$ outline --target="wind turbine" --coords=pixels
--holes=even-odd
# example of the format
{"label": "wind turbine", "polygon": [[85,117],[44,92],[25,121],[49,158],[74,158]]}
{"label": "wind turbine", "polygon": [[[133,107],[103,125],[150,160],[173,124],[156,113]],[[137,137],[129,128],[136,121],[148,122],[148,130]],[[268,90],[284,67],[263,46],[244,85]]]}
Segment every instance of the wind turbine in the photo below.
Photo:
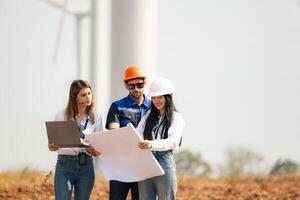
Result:
{"label": "wind turbine", "polygon": [[53,58],[53,62],[55,62],[57,57],[58,52],[61,40],[62,32],[64,27],[65,19],[66,14],[69,14],[75,17],[76,23],[76,51],[77,57],[76,55],[77,60],[78,78],[80,78],[82,73],[82,62],[81,55],[82,51],[81,47],[82,39],[82,20],[86,17],[90,17],[91,15],[91,8],[85,11],[73,11],[68,9],[68,6],[69,0],[64,0],[63,4],[59,4],[56,2],[49,0],[40,0],[42,1],[53,7],[62,10],[61,17],[59,22],[59,26],[55,42],[55,46]]}
{"label": "wind turbine", "polygon": [[[82,51],[81,47],[82,31],[82,21],[85,17],[89,17],[90,21],[90,32],[89,45],[90,51],[89,62],[89,67],[90,83],[94,86],[93,93],[96,98],[97,104],[101,111],[108,107],[109,97],[110,86],[108,80],[110,74],[108,69],[110,65],[109,66],[110,57],[108,53],[109,45],[109,39],[110,5],[110,1],[106,0],[105,1],[95,0],[83,1],[85,2],[89,2],[89,7],[83,11],[73,11],[68,8],[68,0],[64,0],[63,4],[56,3],[54,0],[40,0],[55,8],[60,9],[62,12],[58,30],[56,39],[55,44],[55,48],[54,52],[53,61],[55,61],[57,56],[66,15],[67,14],[74,16],[76,21],[76,32],[77,58],[78,74],[78,78],[82,78],[82,70],[81,55]],[[98,168],[98,161],[95,161],[95,167]]]}

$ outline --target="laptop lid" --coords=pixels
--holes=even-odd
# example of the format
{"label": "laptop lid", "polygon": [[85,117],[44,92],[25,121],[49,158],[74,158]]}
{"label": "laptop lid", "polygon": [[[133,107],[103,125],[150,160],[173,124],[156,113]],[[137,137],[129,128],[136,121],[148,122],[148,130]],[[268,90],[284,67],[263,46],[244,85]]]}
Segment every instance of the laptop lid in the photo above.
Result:
{"label": "laptop lid", "polygon": [[54,143],[59,145],[59,147],[82,147],[87,145],[82,145],[80,141],[80,134],[78,126],[76,121],[46,121],[45,123],[47,132],[48,140],[48,144]]}

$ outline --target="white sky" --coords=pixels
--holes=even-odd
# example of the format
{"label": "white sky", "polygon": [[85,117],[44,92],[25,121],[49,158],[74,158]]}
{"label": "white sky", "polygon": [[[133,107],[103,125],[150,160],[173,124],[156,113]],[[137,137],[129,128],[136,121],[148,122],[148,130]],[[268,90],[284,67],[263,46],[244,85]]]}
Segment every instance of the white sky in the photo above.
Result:
{"label": "white sky", "polygon": [[165,0],[160,3],[159,40],[159,65],[160,73],[173,79],[178,90],[176,98],[179,110],[184,114],[187,124],[184,140],[184,146],[199,150],[205,158],[212,162],[216,162],[222,158],[225,149],[229,146],[244,146],[252,149],[262,154],[272,162],[278,158],[289,158],[300,161],[300,128],[299,124],[300,116],[299,96],[300,86],[300,9],[296,1],[272,0],[254,1],[222,0],[204,1],[179,1]]}
{"label": "white sky", "polygon": [[[272,163],[278,158],[289,158],[300,162],[300,39],[300,7],[295,0],[212,0],[208,1],[192,0],[158,0],[158,59],[157,74],[170,78],[176,87],[175,102],[179,111],[184,115],[187,124],[182,147],[198,151],[211,163],[215,164],[223,159],[224,151],[228,146],[243,146],[248,147],[262,154]],[[44,169],[53,168],[55,163],[55,153],[48,153],[44,121],[52,119],[56,111],[63,108],[66,103],[68,87],[71,81],[76,78],[76,68],[74,34],[75,26],[73,18],[67,16],[63,36],[56,64],[52,63],[53,52],[60,12],[38,1],[2,0],[0,4],[0,64],[1,68],[0,81],[2,86],[0,101],[1,117],[2,137],[0,170],[28,166]],[[101,113],[104,117],[107,113]]]}

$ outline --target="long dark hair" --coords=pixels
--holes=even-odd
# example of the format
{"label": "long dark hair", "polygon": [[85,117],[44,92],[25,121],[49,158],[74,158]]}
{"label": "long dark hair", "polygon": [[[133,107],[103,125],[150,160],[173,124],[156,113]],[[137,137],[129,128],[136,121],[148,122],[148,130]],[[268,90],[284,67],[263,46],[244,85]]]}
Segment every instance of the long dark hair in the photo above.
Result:
{"label": "long dark hair", "polygon": [[[75,118],[78,113],[77,99],[77,95],[78,95],[81,89],[86,88],[90,88],[91,92],[92,92],[92,90],[91,86],[87,81],[81,80],[74,80],[71,84],[69,91],[69,97],[67,106],[66,110],[66,114],[67,120],[71,120],[71,119]],[[92,95],[93,96],[91,105],[86,108],[86,114],[88,114],[90,118],[90,120],[92,124],[95,122],[95,118],[93,110],[94,104],[94,99],[93,92]]]}
{"label": "long dark hair", "polygon": [[[162,127],[162,138],[164,139],[168,137],[168,130],[171,125],[173,116],[173,111],[177,111],[175,107],[173,102],[172,95],[168,94],[167,94],[165,95],[164,96],[165,99],[164,114],[163,118],[164,116]],[[150,111],[150,113],[147,119],[146,120],[145,128],[143,133],[144,139],[153,140],[152,135],[152,130],[154,126],[157,122],[158,121],[159,113],[158,109],[153,105]]]}

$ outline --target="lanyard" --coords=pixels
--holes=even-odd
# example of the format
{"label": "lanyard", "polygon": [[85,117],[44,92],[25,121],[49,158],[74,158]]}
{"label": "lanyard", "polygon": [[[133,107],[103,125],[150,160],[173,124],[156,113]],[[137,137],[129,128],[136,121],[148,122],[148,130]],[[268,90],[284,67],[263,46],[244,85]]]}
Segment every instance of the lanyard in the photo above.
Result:
{"label": "lanyard", "polygon": [[83,127],[79,122],[78,128],[79,126],[80,136],[81,138],[85,138],[85,134],[83,133],[83,129],[84,131],[87,127],[88,121],[89,121],[89,117],[88,116],[85,122],[85,124]]}
{"label": "lanyard", "polygon": [[85,130],[87,126],[89,119],[89,117],[87,117],[83,130]]}
{"label": "lanyard", "polygon": [[[154,139],[157,139],[158,134],[159,130],[163,123],[165,119],[164,117],[163,119],[160,123],[159,122],[159,119],[157,123],[158,123],[160,124],[157,125],[156,123],[156,127],[155,125],[153,132],[154,132]],[[162,140],[163,129],[161,132],[161,138]]]}

